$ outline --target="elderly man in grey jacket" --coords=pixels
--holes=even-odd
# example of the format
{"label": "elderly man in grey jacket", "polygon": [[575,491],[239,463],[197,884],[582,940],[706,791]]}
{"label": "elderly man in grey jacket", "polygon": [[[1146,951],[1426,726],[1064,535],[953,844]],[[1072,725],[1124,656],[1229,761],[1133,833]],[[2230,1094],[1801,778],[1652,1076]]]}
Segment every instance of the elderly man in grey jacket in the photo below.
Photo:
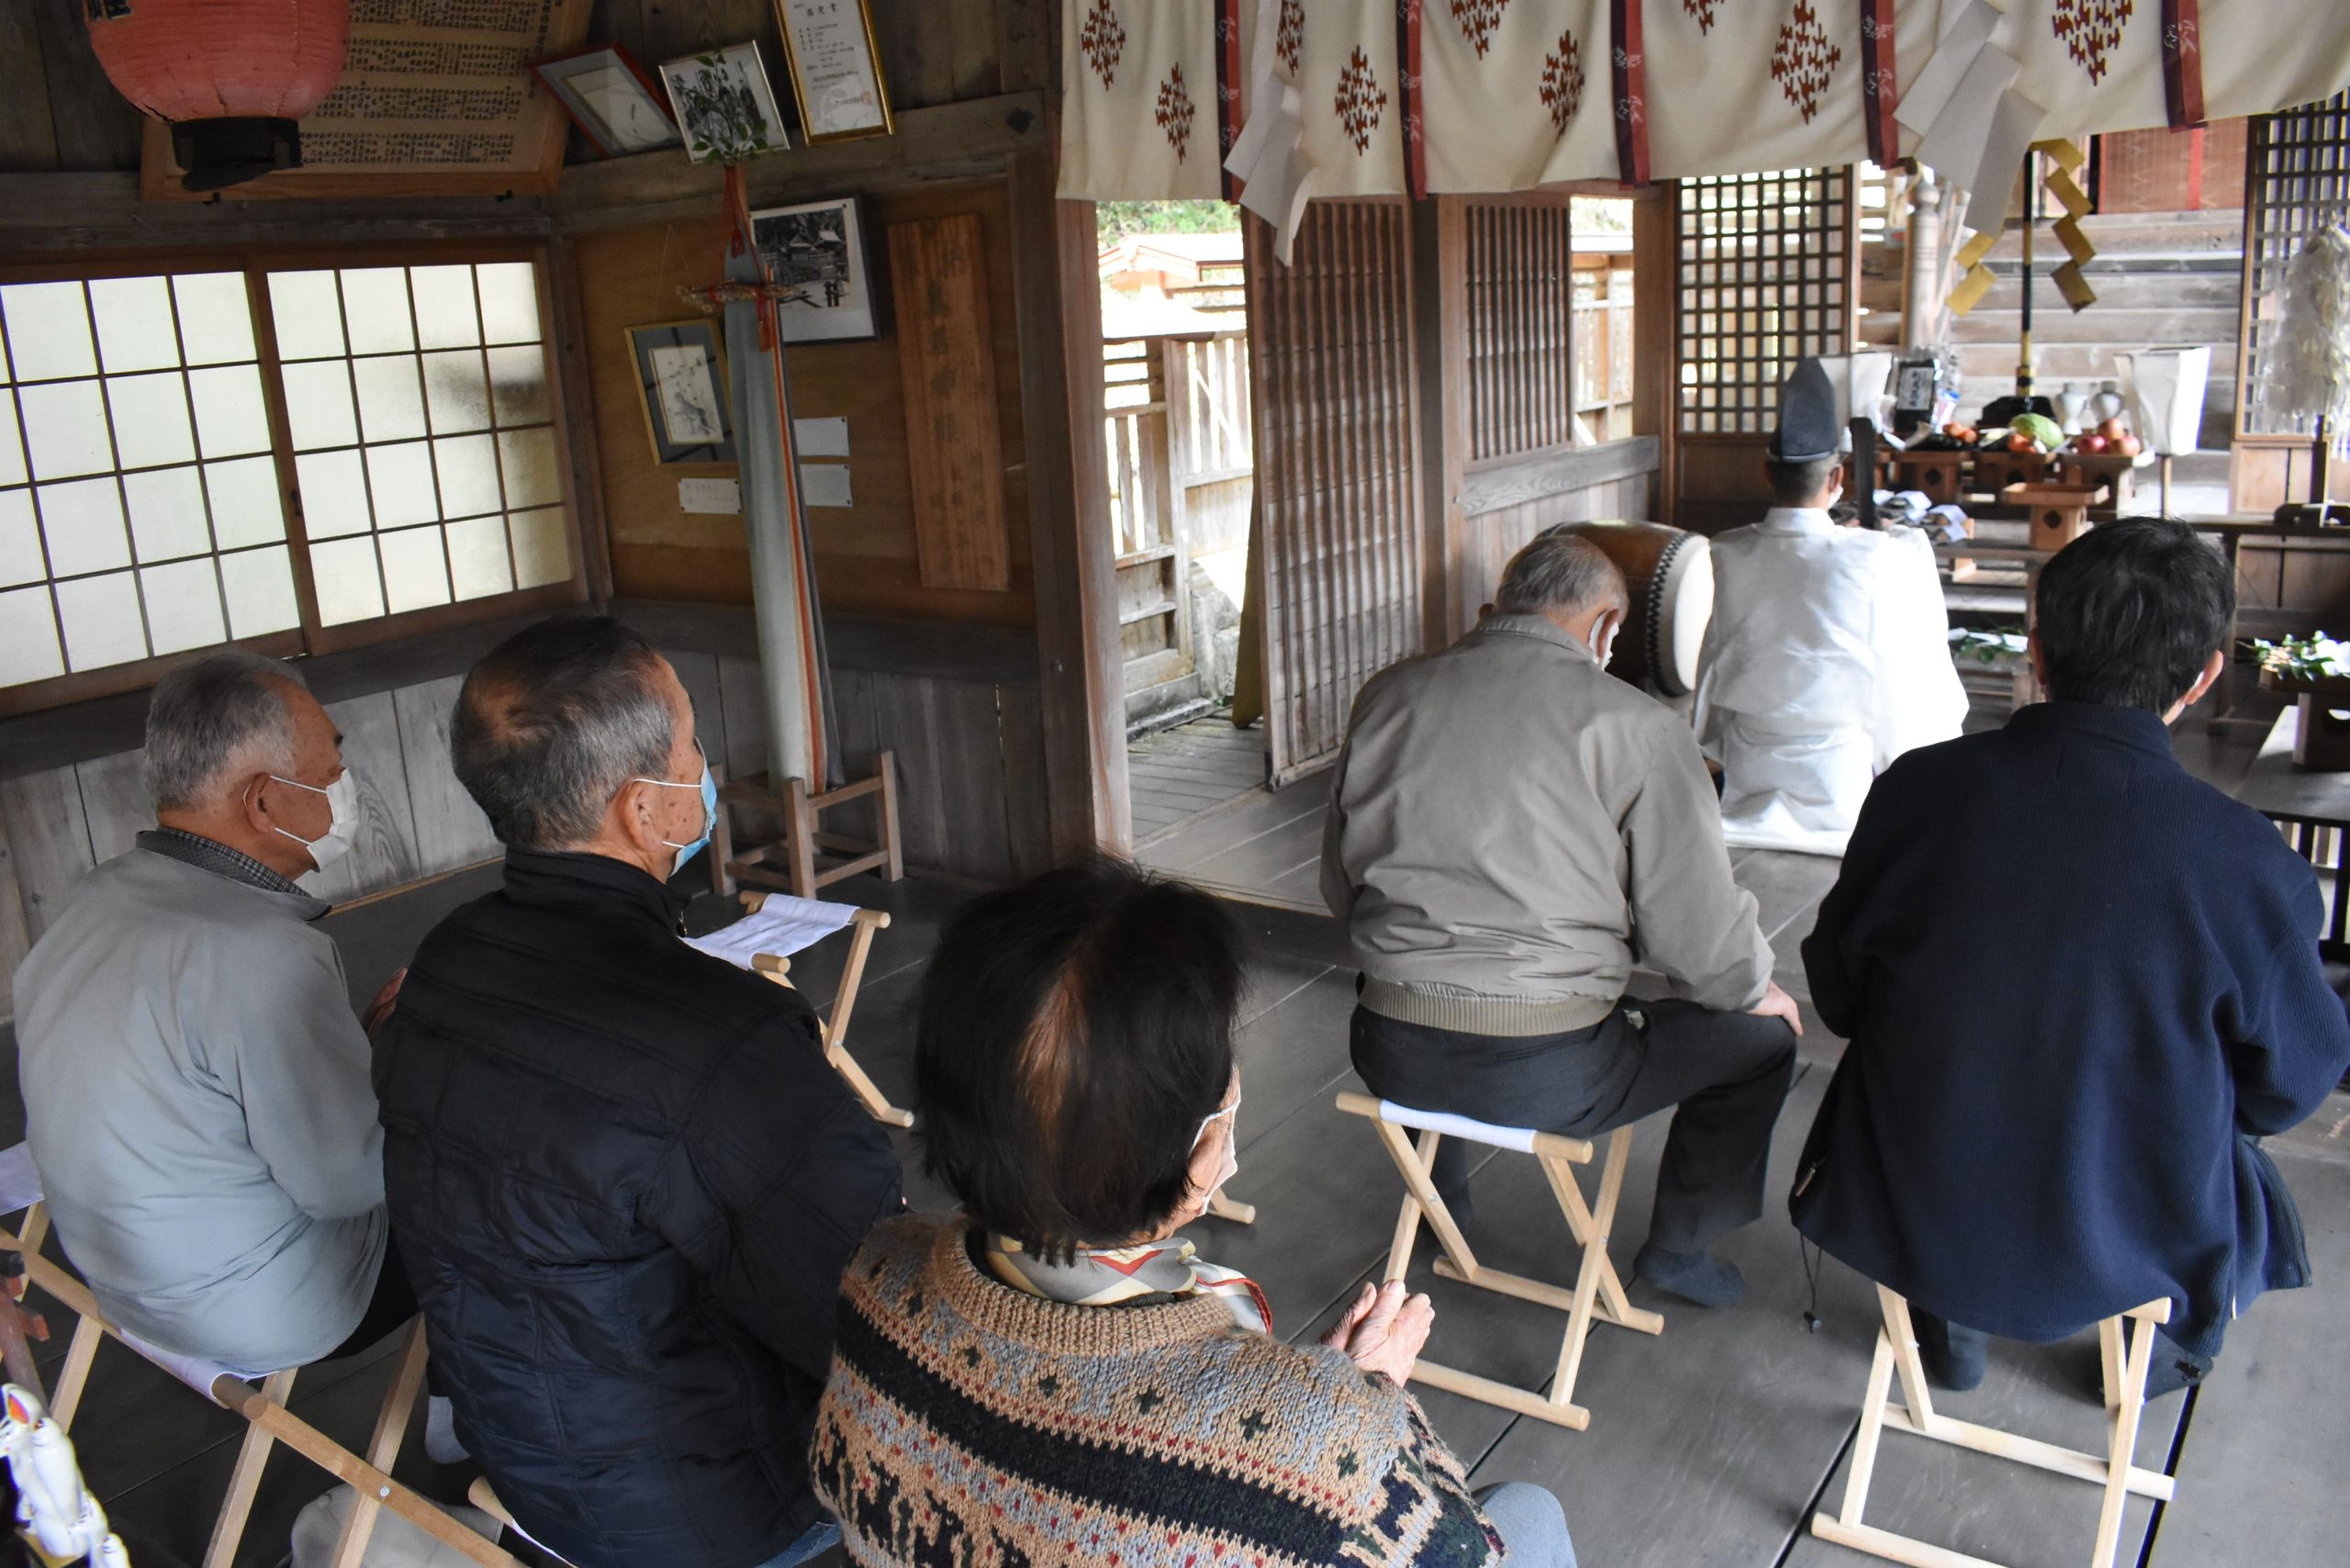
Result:
{"label": "elderly man in grey jacket", "polygon": [[317,923],[329,908],[295,881],[348,847],[358,812],[333,722],[284,663],[230,651],[166,674],[151,698],[143,765],[160,825],[84,878],[18,969],[14,987],[29,1141],[65,1251],[115,1323],[165,1350],[263,1373],[358,1350],[414,1316],[414,1298],[388,1238],[368,1040],[352,1009],[337,946]]}
{"label": "elderly man in grey jacket", "polygon": [[[1362,986],[1350,1039],[1354,1063],[1371,1091],[1405,1105],[1587,1137],[1678,1104],[1662,1160],[1650,1235],[1634,1265],[1642,1279],[1702,1305],[1729,1305],[1743,1291],[1738,1270],[1705,1250],[1714,1239],[1759,1215],[1771,1133],[1792,1076],[1798,1011],[1776,983],[1752,896],[1733,885],[1715,794],[1687,722],[1604,669],[1628,602],[1623,579],[1603,553],[1577,536],[1547,534],[1509,562],[1491,614],[1452,647],[1382,671],[1359,694],[1333,781],[1322,869],[1326,901],[1348,928]],[[1456,1140],[1439,1150],[1437,1182],[1458,1213],[1466,1209],[1464,1151]],[[1644,1003],[1623,994],[1636,962],[1663,976],[1672,997]]]}

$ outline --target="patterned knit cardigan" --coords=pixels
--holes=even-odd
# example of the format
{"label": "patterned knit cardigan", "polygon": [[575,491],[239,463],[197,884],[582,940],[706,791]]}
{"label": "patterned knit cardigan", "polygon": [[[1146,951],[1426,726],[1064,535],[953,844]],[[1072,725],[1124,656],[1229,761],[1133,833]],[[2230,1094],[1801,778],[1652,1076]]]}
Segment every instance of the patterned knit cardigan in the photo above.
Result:
{"label": "patterned knit cardigan", "polygon": [[1024,1294],[982,1273],[970,1259],[962,1221],[905,1218],[877,1228],[843,1281],[834,1362],[811,1450],[816,1493],[838,1517],[853,1563],[907,1568],[1301,1568],[1337,1565],[1489,1568],[1502,1561],[1499,1540],[1469,1495],[1462,1472],[1407,1394],[1327,1348],[1292,1345],[1237,1327],[1225,1305],[1209,1296],[1112,1307],[1069,1305]]}

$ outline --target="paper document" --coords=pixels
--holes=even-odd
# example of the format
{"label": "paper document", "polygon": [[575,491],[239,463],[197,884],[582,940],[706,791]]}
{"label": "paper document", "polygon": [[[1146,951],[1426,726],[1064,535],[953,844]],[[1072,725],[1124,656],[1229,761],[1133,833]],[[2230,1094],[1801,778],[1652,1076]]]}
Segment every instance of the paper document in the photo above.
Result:
{"label": "paper document", "polygon": [[740,968],[749,969],[755,955],[790,956],[849,924],[858,910],[855,905],[802,899],[781,893],[769,893],[761,908],[722,929],[701,937],[688,939],[688,945]]}

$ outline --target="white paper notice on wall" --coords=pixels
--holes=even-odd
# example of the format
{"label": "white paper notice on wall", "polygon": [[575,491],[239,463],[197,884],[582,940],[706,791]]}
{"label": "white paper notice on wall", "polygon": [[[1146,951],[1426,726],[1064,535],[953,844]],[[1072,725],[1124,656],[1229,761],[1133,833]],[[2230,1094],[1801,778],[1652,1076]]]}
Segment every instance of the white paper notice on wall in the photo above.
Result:
{"label": "white paper notice on wall", "polygon": [[850,456],[847,420],[844,416],[828,418],[797,419],[793,421],[795,443],[800,457],[845,457]]}
{"label": "white paper notice on wall", "polygon": [[849,465],[843,464],[802,464],[800,467],[802,499],[807,507],[849,508],[853,506]]}
{"label": "white paper notice on wall", "polygon": [[682,478],[678,482],[679,507],[682,511],[690,514],[740,514],[742,510],[740,482],[737,478],[720,477]]}

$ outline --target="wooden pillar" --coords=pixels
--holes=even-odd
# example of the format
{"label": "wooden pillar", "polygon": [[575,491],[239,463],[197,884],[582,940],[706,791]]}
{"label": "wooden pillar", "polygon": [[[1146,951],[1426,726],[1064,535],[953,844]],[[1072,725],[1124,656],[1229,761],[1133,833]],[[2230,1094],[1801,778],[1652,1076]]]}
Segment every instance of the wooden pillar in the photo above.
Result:
{"label": "wooden pillar", "polygon": [[[1047,817],[1054,857],[1064,863],[1093,848],[1128,852],[1133,839],[1127,788],[1121,661],[1116,620],[1115,553],[1108,501],[1095,213],[1091,202],[1056,200],[1053,152],[1039,150],[1016,152],[1008,161],[1015,296],[1041,678]],[[1058,147],[1058,129],[1047,125],[1047,148]]]}
{"label": "wooden pillar", "polygon": [[1921,166],[1908,187],[1909,208],[1905,255],[1903,344],[1920,352],[1933,344],[1942,310],[1946,267],[1942,192],[1931,171]]}
{"label": "wooden pillar", "polygon": [[1453,579],[1461,568],[1463,518],[1460,502],[1471,442],[1466,387],[1465,202],[1461,197],[1439,196],[1412,203],[1411,228],[1415,274],[1420,284],[1412,301],[1421,410],[1419,467],[1423,511],[1422,646],[1432,649],[1445,646],[1468,629],[1463,613],[1454,603]]}
{"label": "wooden pillar", "polygon": [[1677,443],[1680,403],[1678,326],[1680,299],[1676,185],[1669,183],[1638,193],[1632,209],[1635,265],[1633,433],[1659,438],[1659,461],[1649,513],[1651,520],[1673,522],[1678,487]]}

